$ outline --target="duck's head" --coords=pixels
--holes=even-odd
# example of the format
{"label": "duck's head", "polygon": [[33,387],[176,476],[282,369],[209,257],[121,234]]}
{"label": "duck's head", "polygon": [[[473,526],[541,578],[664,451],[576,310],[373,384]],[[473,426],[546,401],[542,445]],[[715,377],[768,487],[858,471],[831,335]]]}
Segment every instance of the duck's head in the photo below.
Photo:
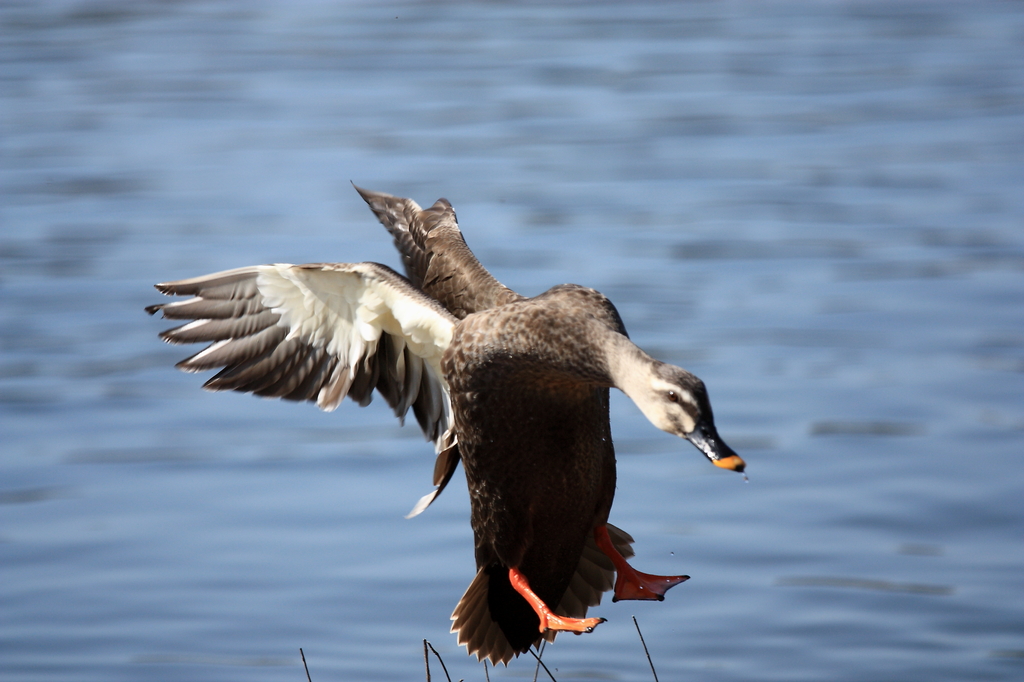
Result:
{"label": "duck's head", "polygon": [[714,422],[712,410],[704,383],[696,376],[679,367],[655,361],[647,380],[638,395],[630,395],[649,420],[660,429],[688,440],[695,446],[715,465],[721,468],[741,472],[745,469],[745,462],[718,435]]}

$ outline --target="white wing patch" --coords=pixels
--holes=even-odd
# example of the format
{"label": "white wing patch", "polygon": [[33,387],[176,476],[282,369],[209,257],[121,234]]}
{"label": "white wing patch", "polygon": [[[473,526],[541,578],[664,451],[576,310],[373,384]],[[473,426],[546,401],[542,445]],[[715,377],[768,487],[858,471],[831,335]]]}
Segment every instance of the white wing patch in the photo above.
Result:
{"label": "white wing patch", "polygon": [[146,308],[151,314],[161,310],[165,318],[193,320],[160,336],[170,343],[211,342],[207,348],[178,364],[185,372],[224,368],[204,385],[211,390],[236,390],[265,396],[314,401],[322,410],[334,410],[347,395],[364,406],[369,403],[375,388],[402,419],[411,407],[426,436],[433,441],[438,455],[452,454],[455,442],[449,389],[440,368],[441,357],[450,343],[457,319],[395,272],[376,263],[349,264],[265,265],[237,269],[156,286],[164,294],[190,295],[194,298]]}
{"label": "white wing patch", "polygon": [[[285,339],[296,339],[315,348],[324,348],[327,353],[341,360],[340,369],[358,368],[361,362],[375,354],[383,332],[390,335],[397,357],[395,368],[403,379],[408,372],[416,374],[426,371],[432,381],[441,386],[450,412],[447,388],[440,369],[440,359],[452,339],[453,321],[400,290],[391,282],[379,278],[377,268],[362,267],[368,264],[329,264],[318,267],[278,264],[257,267],[256,283],[264,305],[280,317],[277,325],[289,330]],[[349,389],[328,384],[319,393],[316,404],[324,410],[335,410]],[[410,364],[403,350],[407,347],[413,357]],[[349,372],[348,383],[354,379],[356,372]]]}

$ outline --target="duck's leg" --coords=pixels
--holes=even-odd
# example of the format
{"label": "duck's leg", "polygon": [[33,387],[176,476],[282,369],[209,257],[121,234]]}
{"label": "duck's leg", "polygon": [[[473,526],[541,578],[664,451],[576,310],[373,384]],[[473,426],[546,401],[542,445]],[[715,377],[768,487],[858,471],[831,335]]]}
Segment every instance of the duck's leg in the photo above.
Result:
{"label": "duck's leg", "polygon": [[540,620],[539,631],[543,633],[549,630],[562,631],[570,631],[578,633],[590,632],[599,624],[607,620],[603,618],[571,618],[555,614],[535,592],[530,587],[526,577],[515,568],[509,568],[509,579],[512,586],[531,606]]}
{"label": "duck's leg", "polygon": [[643,573],[633,569],[613,545],[606,526],[602,524],[594,529],[595,540],[599,549],[610,558],[616,569],[616,579],[613,602],[620,600],[664,600],[664,595],[667,590],[676,585],[689,579],[687,575],[675,576],[662,576]]}

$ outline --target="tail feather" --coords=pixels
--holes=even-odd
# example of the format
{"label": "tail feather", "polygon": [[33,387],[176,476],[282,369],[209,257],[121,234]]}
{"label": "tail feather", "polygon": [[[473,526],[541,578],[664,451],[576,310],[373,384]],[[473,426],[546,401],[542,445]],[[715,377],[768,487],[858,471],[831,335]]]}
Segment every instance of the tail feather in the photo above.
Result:
{"label": "tail feather", "polygon": [[[523,646],[513,645],[499,623],[491,616],[491,603],[508,605],[505,592],[512,589],[510,585],[494,584],[496,596],[492,595],[491,575],[486,565],[480,569],[453,611],[451,632],[458,634],[458,644],[466,646],[468,655],[476,655],[478,660],[489,659],[492,664],[503,663],[507,665],[509,661],[540,641],[541,636],[549,642],[554,640],[557,632],[537,633],[531,641],[529,630],[525,635],[521,626],[510,624],[517,633],[517,640],[527,641]],[[577,618],[584,618],[589,607],[599,605],[603,593],[614,587],[614,568],[610,560],[598,549],[592,536],[588,536],[586,544],[571,582],[555,610],[561,615]],[[624,557],[631,557],[634,553],[631,547],[633,539],[629,534],[611,524],[607,524],[612,543]],[[522,614],[510,614],[512,623],[519,621]],[[520,598],[521,606],[526,606],[526,602]],[[533,629],[538,626],[534,616]],[[499,582],[503,576],[494,575]]]}
{"label": "tail feather", "polygon": [[503,663],[507,665],[510,660],[519,653],[512,648],[497,622],[492,619],[488,603],[488,597],[490,577],[486,568],[482,566],[460,600],[451,616],[452,623],[451,632],[458,634],[458,644],[466,646],[469,655],[476,655],[478,660],[489,659],[492,665]]}

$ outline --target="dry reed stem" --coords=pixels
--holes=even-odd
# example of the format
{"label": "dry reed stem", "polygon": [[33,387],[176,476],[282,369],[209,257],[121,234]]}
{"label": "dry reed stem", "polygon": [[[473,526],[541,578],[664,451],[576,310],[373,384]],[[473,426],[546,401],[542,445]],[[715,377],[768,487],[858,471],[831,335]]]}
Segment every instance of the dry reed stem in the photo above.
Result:
{"label": "dry reed stem", "polygon": [[650,665],[655,682],[659,682],[653,663],[644,639],[636,618],[635,616],[631,616],[641,641],[649,664]]}
{"label": "dry reed stem", "polygon": [[[431,682],[431,675],[429,665],[429,655],[428,650],[436,656],[441,665],[448,682],[452,681],[443,660],[440,655],[428,641],[424,638],[424,659],[426,671],[426,682]],[[540,668],[544,670],[552,682],[557,682],[550,670],[541,659],[546,642],[542,642],[541,646],[537,652],[532,649],[527,650],[537,661],[533,682],[537,682]],[[659,681],[652,659],[636,617],[631,616],[642,645],[655,682]],[[490,682],[487,661],[483,660],[486,682]],[[307,667],[307,681],[311,682]],[[303,653],[303,662],[305,666],[305,659]],[[458,682],[465,682],[461,678]]]}

